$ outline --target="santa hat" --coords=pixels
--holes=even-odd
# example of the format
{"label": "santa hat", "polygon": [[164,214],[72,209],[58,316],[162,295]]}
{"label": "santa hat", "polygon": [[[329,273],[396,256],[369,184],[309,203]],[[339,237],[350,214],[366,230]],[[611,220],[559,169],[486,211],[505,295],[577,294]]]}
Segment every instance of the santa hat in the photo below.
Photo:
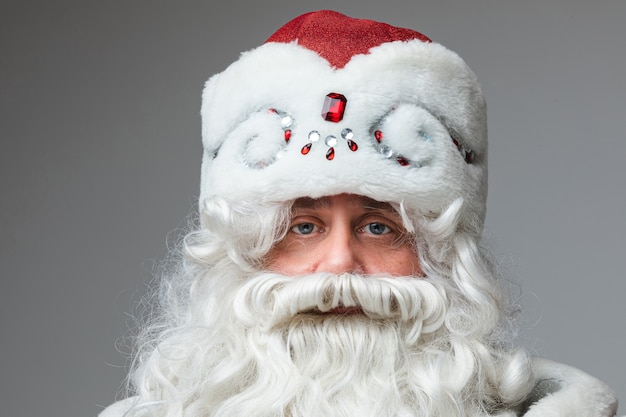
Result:
{"label": "santa hat", "polygon": [[483,93],[474,74],[457,54],[415,31],[368,20],[354,19],[332,11],[318,11],[299,16],[276,31],[263,45],[245,53],[224,71],[209,78],[202,97],[203,145],[204,149],[199,206],[201,213],[206,200],[217,197],[230,202],[243,200],[270,203],[292,200],[301,197],[317,197],[346,193],[363,195],[380,201],[400,203],[418,213],[435,216],[460,197],[464,202],[460,226],[480,233],[484,221],[487,185],[487,142],[486,109]]}

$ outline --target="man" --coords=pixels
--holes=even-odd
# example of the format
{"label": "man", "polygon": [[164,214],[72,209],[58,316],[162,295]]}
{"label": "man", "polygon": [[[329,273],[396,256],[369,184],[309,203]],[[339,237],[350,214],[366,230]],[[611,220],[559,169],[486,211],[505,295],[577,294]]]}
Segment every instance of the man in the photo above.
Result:
{"label": "man", "polygon": [[273,34],[264,45],[251,51],[207,82],[203,97],[203,156],[199,227],[184,240],[181,263],[160,281],[158,315],[143,331],[131,378],[136,395],[106,409],[101,416],[447,416],[613,416],[617,410],[614,394],[605,384],[573,368],[531,357],[512,343],[511,310],[481,243],[487,191],[487,136],[484,98],[476,78],[459,56],[415,31],[347,17],[329,10],[300,15]]}

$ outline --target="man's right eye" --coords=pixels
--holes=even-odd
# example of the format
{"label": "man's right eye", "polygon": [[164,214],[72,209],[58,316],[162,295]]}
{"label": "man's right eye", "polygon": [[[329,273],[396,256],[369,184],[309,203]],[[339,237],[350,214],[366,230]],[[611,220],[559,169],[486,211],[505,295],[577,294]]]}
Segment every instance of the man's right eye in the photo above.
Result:
{"label": "man's right eye", "polygon": [[291,231],[297,234],[303,235],[307,235],[313,233],[316,229],[316,228],[315,224],[311,223],[301,223],[296,225],[291,228]]}

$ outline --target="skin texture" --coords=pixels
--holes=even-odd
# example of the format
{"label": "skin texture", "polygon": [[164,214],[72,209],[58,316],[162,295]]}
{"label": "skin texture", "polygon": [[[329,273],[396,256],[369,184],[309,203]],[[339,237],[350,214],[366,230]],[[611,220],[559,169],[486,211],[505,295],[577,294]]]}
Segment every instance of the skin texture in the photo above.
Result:
{"label": "skin texture", "polygon": [[369,275],[382,274],[396,276],[421,275],[417,254],[410,235],[406,232],[399,214],[387,203],[383,203],[366,197],[349,194],[341,194],[317,199],[303,198],[296,200],[293,206],[291,220],[287,234],[270,252],[267,259],[269,269],[286,275],[295,276],[318,272],[343,273],[356,273]]}

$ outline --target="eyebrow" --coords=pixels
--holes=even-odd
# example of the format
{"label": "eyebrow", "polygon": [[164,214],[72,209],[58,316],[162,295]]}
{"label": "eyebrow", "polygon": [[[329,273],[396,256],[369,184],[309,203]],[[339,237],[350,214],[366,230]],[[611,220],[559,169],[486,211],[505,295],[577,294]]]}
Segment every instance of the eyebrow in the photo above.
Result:
{"label": "eyebrow", "polygon": [[292,209],[301,208],[307,208],[311,209],[326,208],[330,206],[330,202],[328,198],[316,198],[318,199],[307,197],[302,197],[295,200],[292,206]]}
{"label": "eyebrow", "polygon": [[387,202],[383,202],[369,198],[370,197],[361,197],[362,201],[363,201],[363,205],[366,209],[381,210],[396,212],[396,211],[391,204]]}
{"label": "eyebrow", "polygon": [[[327,197],[316,198],[302,197],[295,200],[292,206],[292,209],[298,209],[302,208],[307,209],[311,209],[328,208],[330,205],[330,199]],[[382,210],[396,212],[396,211],[389,203],[376,200],[365,196],[355,195],[354,197],[360,201],[364,208],[374,210]]]}

